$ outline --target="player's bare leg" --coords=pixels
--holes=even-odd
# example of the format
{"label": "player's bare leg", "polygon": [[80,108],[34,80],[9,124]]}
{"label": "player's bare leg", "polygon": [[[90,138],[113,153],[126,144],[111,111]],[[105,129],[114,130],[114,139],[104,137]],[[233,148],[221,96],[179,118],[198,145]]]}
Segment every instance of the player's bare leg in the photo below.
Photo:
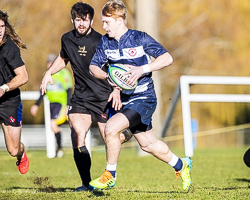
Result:
{"label": "player's bare leg", "polygon": [[83,191],[88,190],[89,183],[91,179],[90,173],[91,163],[90,155],[88,149],[86,148],[85,141],[86,135],[92,123],[91,115],[89,114],[71,113],[73,114],[69,114],[69,123],[71,130],[71,137],[73,149],[74,159],[79,173],[82,181],[82,186],[78,187],[75,191]]}
{"label": "player's bare leg", "polygon": [[134,136],[138,142],[142,150],[149,153],[159,159],[167,163],[169,163],[173,155],[172,151],[169,148],[167,144],[157,139],[154,134],[153,129],[152,129],[148,131],[135,134],[134,135]]}
{"label": "player's bare leg", "polygon": [[[121,144],[130,140],[132,136],[132,134],[129,129],[126,130],[121,132],[119,135],[120,142]],[[105,142],[105,141],[106,135],[105,137],[104,132],[106,124],[107,123],[102,123],[98,122],[99,131],[100,131],[102,137],[104,142]]]}
{"label": "player's bare leg", "polygon": [[11,156],[16,157],[17,157],[17,162],[16,164],[19,171],[23,174],[27,173],[29,168],[29,161],[25,152],[23,143],[20,142],[21,136],[21,131],[22,127],[17,127],[7,126],[3,124],[2,125],[5,137],[5,139],[7,150]]}
{"label": "player's bare leg", "polygon": [[150,130],[145,132],[142,132],[134,135],[138,142],[142,150],[146,151],[160,160],[167,163],[175,169],[176,178],[177,180],[178,175],[180,175],[182,180],[182,186],[185,191],[189,190],[192,183],[191,177],[191,173],[192,161],[189,157],[179,159],[169,148],[167,144],[157,139],[154,134],[153,129]]}
{"label": "player's bare leg", "polygon": [[90,182],[90,186],[94,189],[96,188],[101,189],[109,188],[113,187],[116,183],[116,168],[121,148],[121,146],[120,133],[124,130],[129,127],[129,122],[127,118],[121,113],[117,113],[117,114],[110,118],[106,125],[105,130],[105,138],[106,148],[107,164],[106,169],[102,176],[98,178],[93,180]]}
{"label": "player's bare leg", "polygon": [[20,158],[22,155],[24,149],[24,145],[20,142],[21,132],[21,127],[15,127],[7,126],[3,124],[2,125],[4,131],[6,146],[8,151],[11,156]]}
{"label": "player's bare leg", "polygon": [[106,125],[105,130],[105,139],[107,155],[107,162],[110,164],[116,164],[118,161],[121,147],[120,134],[123,130],[127,129],[129,125],[129,122],[127,118],[122,113],[118,113],[111,118],[110,118]]}

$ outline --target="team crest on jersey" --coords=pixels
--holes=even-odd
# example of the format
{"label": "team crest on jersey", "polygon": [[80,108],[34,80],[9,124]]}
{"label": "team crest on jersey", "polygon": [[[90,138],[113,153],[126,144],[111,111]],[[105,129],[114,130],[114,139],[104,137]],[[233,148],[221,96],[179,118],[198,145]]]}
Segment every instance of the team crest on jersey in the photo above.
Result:
{"label": "team crest on jersey", "polygon": [[85,49],[87,47],[83,46],[83,47],[78,46],[79,48],[78,52],[80,53],[80,56],[86,56],[87,52]]}
{"label": "team crest on jersey", "polygon": [[9,119],[10,122],[14,123],[15,122],[15,118],[13,118],[12,115]]}
{"label": "team crest on jersey", "polygon": [[135,48],[131,48],[131,50],[130,48],[128,52],[130,56],[135,56],[137,54],[137,50]]}

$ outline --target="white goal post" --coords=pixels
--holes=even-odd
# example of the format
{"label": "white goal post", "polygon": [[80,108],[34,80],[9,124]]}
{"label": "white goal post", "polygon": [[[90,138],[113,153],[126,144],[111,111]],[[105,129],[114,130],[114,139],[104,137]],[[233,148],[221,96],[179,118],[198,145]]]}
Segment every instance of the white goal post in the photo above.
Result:
{"label": "white goal post", "polygon": [[198,94],[190,93],[190,84],[197,84],[232,85],[250,85],[250,77],[246,77],[224,76],[190,76],[184,75],[180,77],[181,98],[183,125],[184,143],[185,151],[185,155],[191,157],[193,156],[192,130],[191,127],[191,114],[190,103],[193,102],[239,102],[237,103],[244,102],[250,102],[250,95],[246,94]]}
{"label": "white goal post", "polygon": [[[47,157],[50,158],[54,158],[56,155],[56,145],[55,136],[52,130],[51,131],[50,118],[50,103],[46,95],[45,94],[43,98],[44,102],[44,111],[45,123],[46,145]],[[21,91],[21,100],[36,100],[38,99],[40,95],[40,91]],[[91,134],[89,129],[85,139],[86,146],[91,156]]]}
{"label": "white goal post", "polygon": [[[50,125],[50,106],[49,101],[46,95],[45,94],[43,101],[44,99],[44,109],[45,125],[46,139],[46,143],[47,157],[50,158],[54,158],[56,154],[55,139],[55,137]],[[21,91],[21,100],[37,100],[40,96],[40,92],[38,91]]]}

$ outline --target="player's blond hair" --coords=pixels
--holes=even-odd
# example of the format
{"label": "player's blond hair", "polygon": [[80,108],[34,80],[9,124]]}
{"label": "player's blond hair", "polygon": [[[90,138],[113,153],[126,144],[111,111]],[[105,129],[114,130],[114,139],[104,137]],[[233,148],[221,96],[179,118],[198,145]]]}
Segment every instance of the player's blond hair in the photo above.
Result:
{"label": "player's blond hair", "polygon": [[102,16],[111,17],[115,19],[118,19],[120,17],[123,19],[125,24],[127,23],[127,9],[123,2],[119,0],[112,0],[114,1],[109,1],[103,6],[102,11]]}

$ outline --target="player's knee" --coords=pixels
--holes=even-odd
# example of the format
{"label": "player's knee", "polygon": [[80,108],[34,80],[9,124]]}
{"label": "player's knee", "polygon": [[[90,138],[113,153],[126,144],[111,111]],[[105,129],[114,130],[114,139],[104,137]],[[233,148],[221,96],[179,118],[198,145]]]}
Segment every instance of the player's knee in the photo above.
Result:
{"label": "player's knee", "polygon": [[105,138],[112,138],[116,136],[116,134],[112,128],[111,126],[106,126],[104,132]]}

